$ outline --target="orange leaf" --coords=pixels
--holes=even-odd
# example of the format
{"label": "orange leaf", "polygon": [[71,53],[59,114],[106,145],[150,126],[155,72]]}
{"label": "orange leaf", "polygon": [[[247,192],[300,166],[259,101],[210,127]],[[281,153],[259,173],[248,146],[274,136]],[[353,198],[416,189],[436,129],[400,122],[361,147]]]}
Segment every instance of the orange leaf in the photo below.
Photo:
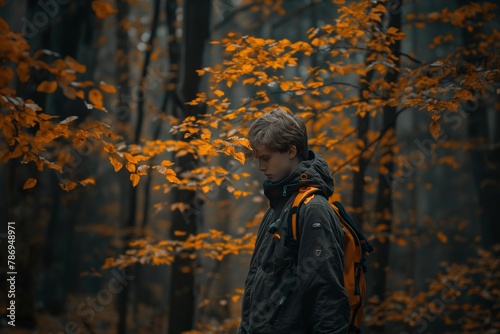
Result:
{"label": "orange leaf", "polygon": [[54,93],[57,88],[57,82],[55,81],[43,81],[38,85],[36,90],[39,92],[50,93]]}
{"label": "orange leaf", "polygon": [[437,236],[442,243],[447,243],[448,239],[446,235],[444,233],[440,232],[439,233],[438,231]]}
{"label": "orange leaf", "polygon": [[73,86],[80,88],[85,88],[94,86],[94,82],[90,80],[85,80],[87,81],[79,82],[73,82],[72,85]]}
{"label": "orange leaf", "polygon": [[407,243],[405,239],[401,238],[399,238],[398,240],[397,238],[397,243],[398,245],[403,247],[408,245],[407,244]]}
{"label": "orange leaf", "polygon": [[75,94],[77,93],[76,89],[72,87],[66,83],[62,84],[61,84],[60,88],[61,86],[64,95],[71,99],[75,99],[77,95]]}
{"label": "orange leaf", "polygon": [[174,183],[179,184],[180,182],[180,181],[177,177],[175,171],[171,169],[167,169],[166,173],[165,171],[166,178],[168,181]]}
{"label": "orange leaf", "polygon": [[283,81],[285,82],[281,82],[280,85],[281,90],[285,92],[286,91],[294,85],[288,81]]}
{"label": "orange leaf", "polygon": [[174,165],[174,163],[168,160],[164,160],[161,162],[161,166],[166,166],[166,167]]}
{"label": "orange leaf", "polygon": [[71,181],[66,181],[64,182],[59,184],[61,188],[62,189],[66,191],[70,191],[74,189],[78,184],[78,183]]}
{"label": "orange leaf", "polygon": [[108,84],[104,83],[106,82],[101,81],[99,84],[100,89],[104,91],[104,92],[111,93],[116,93],[117,91],[115,86]]}
{"label": "orange leaf", "polygon": [[434,139],[438,139],[440,135],[441,127],[440,123],[436,122],[432,122],[429,127],[430,132]]}
{"label": "orange leaf", "polygon": [[137,164],[138,163],[138,159],[137,161],[132,154],[125,152],[123,152],[123,155],[127,161],[133,163]]}
{"label": "orange leaf", "polygon": [[170,206],[170,210],[173,211],[178,210],[182,212],[187,211],[185,210],[189,209],[189,205],[185,203],[181,202],[176,202],[178,203],[174,203]]}
{"label": "orange leaf", "polygon": [[113,14],[117,12],[118,11],[109,4],[103,1],[96,0],[92,2],[92,8],[96,14],[98,18],[104,19]]}
{"label": "orange leaf", "polygon": [[139,182],[140,178],[141,177],[137,174],[131,174],[130,177],[130,179],[132,182],[133,187],[136,187]]}
{"label": "orange leaf", "polygon": [[23,187],[23,189],[28,189],[32,188],[37,184],[37,180],[33,178],[28,178],[30,179],[27,179]]}
{"label": "orange leaf", "polygon": [[95,185],[95,179],[93,178],[88,178],[86,179],[85,179],[79,182],[81,185],[86,186],[88,184]]}
{"label": "orange leaf", "polygon": [[215,90],[214,93],[216,95],[219,97],[223,96],[224,94],[224,92],[220,90]]}
{"label": "orange leaf", "polygon": [[111,163],[114,167],[114,171],[117,172],[123,167],[123,164],[114,157],[110,156],[109,159]]}
{"label": "orange leaf", "polygon": [[238,161],[243,165],[244,165],[245,161],[245,154],[241,152],[235,152],[234,154],[234,158]]}
{"label": "orange leaf", "polygon": [[245,147],[250,150],[252,150],[252,148],[248,139],[244,138],[243,139],[239,139],[238,142],[239,144],[244,146]]}
{"label": "orange leaf", "polygon": [[126,166],[126,168],[129,172],[134,173],[136,170],[136,165],[131,163],[127,163]]}
{"label": "orange leaf", "polygon": [[86,69],[86,66],[82,64],[81,64],[72,57],[70,56],[66,56],[64,59],[65,63],[69,65],[71,69],[79,73],[85,73]]}
{"label": "orange leaf", "polygon": [[23,82],[23,83],[28,81],[30,76],[29,69],[29,65],[28,63],[24,61],[20,61],[16,69],[16,72],[21,82]]}
{"label": "orange leaf", "polygon": [[47,165],[48,168],[56,170],[60,172],[61,173],[63,173],[62,166],[57,164],[52,163]]}
{"label": "orange leaf", "polygon": [[99,109],[103,109],[103,99],[102,95],[100,91],[94,88],[90,90],[88,96],[90,101],[94,106],[95,108]]}

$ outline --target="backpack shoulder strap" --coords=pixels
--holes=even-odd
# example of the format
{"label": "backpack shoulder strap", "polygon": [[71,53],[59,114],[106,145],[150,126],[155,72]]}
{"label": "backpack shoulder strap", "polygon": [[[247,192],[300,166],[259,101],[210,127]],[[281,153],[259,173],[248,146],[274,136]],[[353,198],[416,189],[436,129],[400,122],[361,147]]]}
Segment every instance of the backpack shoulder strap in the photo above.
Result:
{"label": "backpack shoulder strap", "polygon": [[312,199],[314,194],[320,190],[314,187],[306,187],[304,188],[300,188],[294,200],[291,208],[290,217],[290,229],[292,233],[291,235],[293,240],[297,240],[298,234],[298,213],[301,205],[308,200]]}

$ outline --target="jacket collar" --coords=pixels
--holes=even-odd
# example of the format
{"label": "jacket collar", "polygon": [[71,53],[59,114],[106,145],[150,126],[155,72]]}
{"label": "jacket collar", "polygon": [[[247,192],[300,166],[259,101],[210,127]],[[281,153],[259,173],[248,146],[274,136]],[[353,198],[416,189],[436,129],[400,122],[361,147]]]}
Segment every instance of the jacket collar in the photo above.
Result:
{"label": "jacket collar", "polygon": [[326,197],[330,197],[333,192],[333,180],[330,175],[330,172],[326,163],[320,155],[309,150],[309,159],[302,161],[293,173],[278,182],[273,182],[270,180],[264,180],[263,185],[265,196],[269,199],[271,208],[275,210],[285,205],[285,204],[301,187],[314,186],[320,189]]}

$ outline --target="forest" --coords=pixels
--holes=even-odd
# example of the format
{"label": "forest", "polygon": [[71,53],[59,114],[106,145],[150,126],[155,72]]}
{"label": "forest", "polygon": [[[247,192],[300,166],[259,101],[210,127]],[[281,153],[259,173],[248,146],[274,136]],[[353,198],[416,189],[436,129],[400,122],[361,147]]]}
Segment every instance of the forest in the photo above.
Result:
{"label": "forest", "polygon": [[496,1],[441,0],[41,0],[0,0],[0,315],[1,333],[116,333],[221,334],[238,332],[245,280],[258,228],[268,204],[262,188],[263,177],[246,136],[254,119],[278,107],[305,120],[311,149],[325,157],[336,185],[331,201],[340,201],[376,250],[368,257],[363,333],[500,333],[500,4]]}

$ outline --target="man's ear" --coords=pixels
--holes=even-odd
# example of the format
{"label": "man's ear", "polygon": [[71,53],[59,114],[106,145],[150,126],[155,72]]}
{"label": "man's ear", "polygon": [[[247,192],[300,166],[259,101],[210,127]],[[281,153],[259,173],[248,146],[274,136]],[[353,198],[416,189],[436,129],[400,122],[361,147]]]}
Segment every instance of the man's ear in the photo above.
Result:
{"label": "man's ear", "polygon": [[292,160],[297,157],[297,153],[298,153],[297,149],[295,145],[291,145],[287,152],[288,154],[289,159]]}

